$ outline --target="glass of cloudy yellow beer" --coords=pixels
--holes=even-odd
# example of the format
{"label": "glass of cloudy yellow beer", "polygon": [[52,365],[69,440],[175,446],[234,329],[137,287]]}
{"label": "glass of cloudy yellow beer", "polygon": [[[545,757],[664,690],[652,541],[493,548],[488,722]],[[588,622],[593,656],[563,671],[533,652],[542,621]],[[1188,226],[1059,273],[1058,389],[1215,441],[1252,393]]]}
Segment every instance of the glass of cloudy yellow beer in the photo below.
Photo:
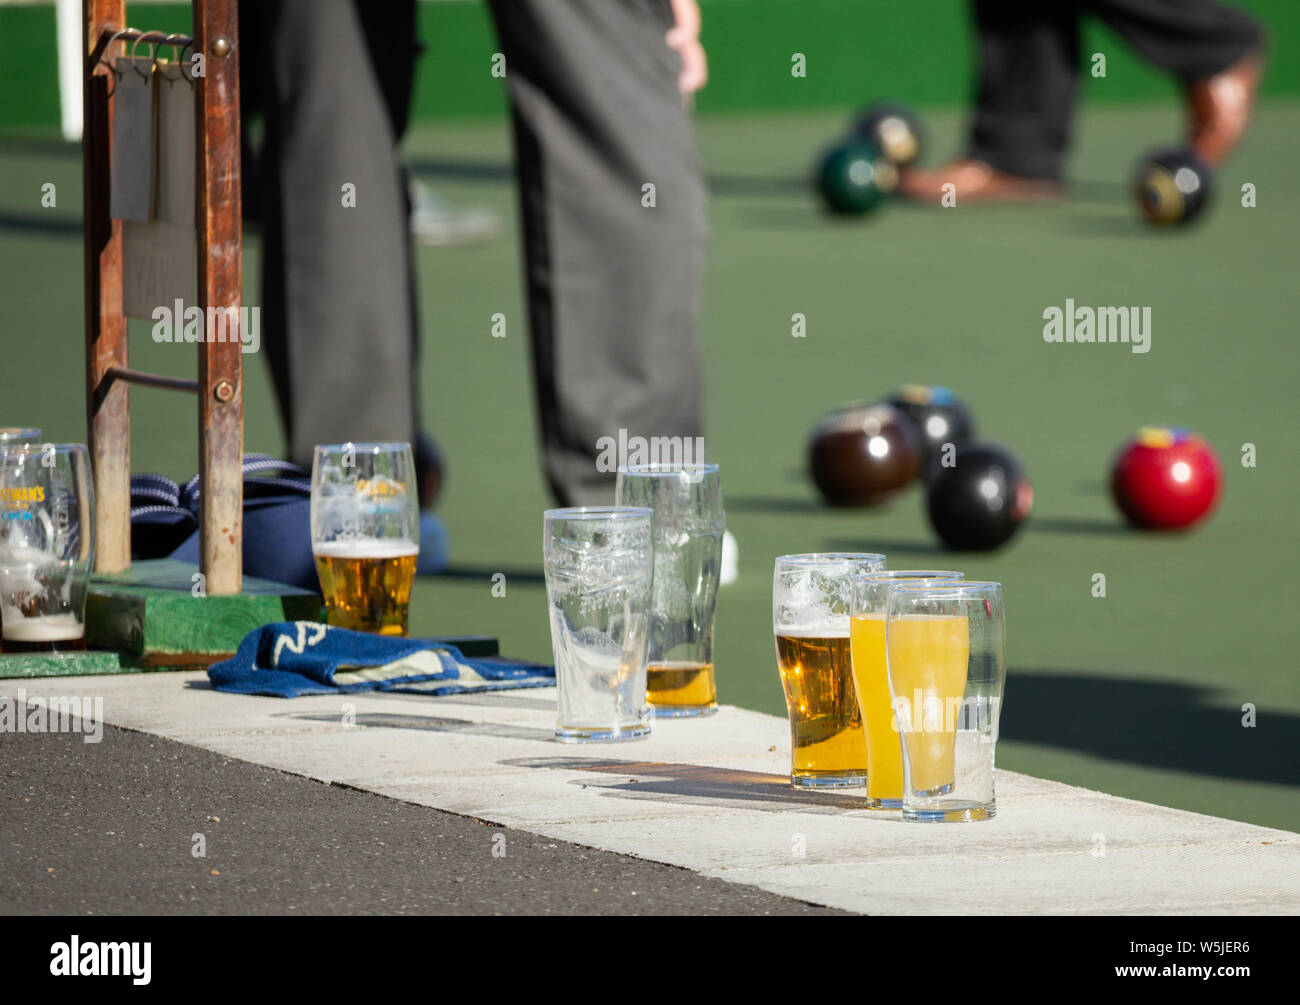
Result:
{"label": "glass of cloudy yellow beer", "polygon": [[1005,639],[1002,589],[999,583],[958,580],[896,583],[889,590],[886,623],[886,667],[894,716],[902,738],[903,784],[902,807],[904,820],[923,822],[978,821],[992,818],[996,811],[993,776],[994,756],[1005,678]]}
{"label": "glass of cloudy yellow beer", "polygon": [[858,574],[854,577],[850,639],[852,670],[866,736],[868,777],[867,786],[867,806],[872,809],[897,810],[902,809],[903,777],[900,735],[894,720],[886,668],[886,621],[890,587],[895,584],[959,580],[964,576],[961,572],[929,570],[888,570]]}
{"label": "glass of cloudy yellow beer", "polygon": [[408,443],[348,443],[316,446],[314,453],[311,502],[312,547],[326,609],[326,620],[330,625],[385,635],[409,635],[409,601],[418,556],[419,526],[416,481],[411,448]]}
{"label": "glass of cloudy yellow beer", "polygon": [[850,614],[854,574],[884,569],[884,555],[861,553],[823,553],[782,556],[776,559],[773,590],[773,624],[778,665],[788,708],[792,738],[792,785],[801,788],[860,786],[867,781],[867,750],[861,715],[853,680],[850,655]]}
{"label": "glass of cloudy yellow beer", "polygon": [[85,649],[85,601],[94,554],[94,496],[89,456],[85,445],[11,441],[0,445],[0,628],[5,652],[55,651]]}
{"label": "glass of cloudy yellow beer", "polygon": [[648,700],[656,717],[693,717],[713,714],[718,707],[713,658],[714,626],[719,585],[724,518],[719,470],[716,464],[648,464],[625,466],[618,472],[616,504],[653,509],[653,581],[650,613],[647,679]]}

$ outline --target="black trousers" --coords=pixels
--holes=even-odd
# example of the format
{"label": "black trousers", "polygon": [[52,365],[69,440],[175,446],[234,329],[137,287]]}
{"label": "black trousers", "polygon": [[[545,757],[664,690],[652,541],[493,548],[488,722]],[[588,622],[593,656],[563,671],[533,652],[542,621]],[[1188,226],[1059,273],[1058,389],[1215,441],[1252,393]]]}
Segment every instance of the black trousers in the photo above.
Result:
{"label": "black trousers", "polygon": [[970,156],[1014,175],[1055,180],[1061,179],[1080,70],[1079,36],[1081,19],[1087,14],[1098,17],[1151,63],[1188,82],[1217,74],[1263,43],[1261,26],[1245,13],[1212,0],[972,0],[973,15],[979,39],[979,68],[977,106],[972,126]]}

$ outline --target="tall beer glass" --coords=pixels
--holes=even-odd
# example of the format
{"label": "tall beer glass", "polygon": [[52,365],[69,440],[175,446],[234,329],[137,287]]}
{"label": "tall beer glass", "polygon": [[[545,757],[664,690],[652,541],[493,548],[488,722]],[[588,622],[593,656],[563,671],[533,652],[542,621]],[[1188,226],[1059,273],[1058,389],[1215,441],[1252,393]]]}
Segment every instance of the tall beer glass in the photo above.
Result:
{"label": "tall beer glass", "polygon": [[866,735],[868,778],[868,809],[897,810],[902,809],[903,777],[900,734],[894,721],[886,667],[886,621],[889,592],[894,584],[922,584],[963,579],[961,572],[929,570],[887,570],[854,576],[850,637],[853,675]]}
{"label": "tall beer glass", "polygon": [[5,652],[55,651],[85,649],[85,601],[94,553],[94,495],[87,447],[81,444],[40,444],[17,441],[0,447],[0,622]]}
{"label": "tall beer glass", "polygon": [[647,678],[648,700],[656,717],[683,717],[709,715],[718,709],[713,657],[713,638],[720,573],[724,517],[719,471],[717,464],[646,464],[621,467],[616,486],[616,504],[653,509],[653,580],[650,616]]}
{"label": "tall beer glass", "polygon": [[313,461],[311,507],[312,547],[326,609],[326,620],[330,625],[385,635],[409,635],[409,602],[418,554],[419,528],[417,491],[412,453],[409,443],[346,443],[316,446]]}
{"label": "tall beer glass", "polygon": [[558,693],[557,739],[566,742],[620,741],[643,737],[650,733],[646,689],[646,663],[652,567],[652,511],[646,507],[612,507],[552,509],[544,512],[544,569]]}
{"label": "tall beer glass", "polygon": [[853,575],[884,568],[884,555],[856,553],[824,553],[782,556],[776,559],[773,592],[773,622],[778,666],[786,698],[792,733],[792,786],[803,788],[858,786],[867,781],[867,750],[861,715],[853,681],[850,654],[850,615]]}
{"label": "tall beer glass", "polygon": [[996,814],[993,772],[994,756],[1005,678],[1005,640],[1002,591],[999,583],[968,581],[931,582],[895,585],[889,592],[886,632],[887,671],[895,715],[902,738],[904,820],[927,822],[985,821]]}

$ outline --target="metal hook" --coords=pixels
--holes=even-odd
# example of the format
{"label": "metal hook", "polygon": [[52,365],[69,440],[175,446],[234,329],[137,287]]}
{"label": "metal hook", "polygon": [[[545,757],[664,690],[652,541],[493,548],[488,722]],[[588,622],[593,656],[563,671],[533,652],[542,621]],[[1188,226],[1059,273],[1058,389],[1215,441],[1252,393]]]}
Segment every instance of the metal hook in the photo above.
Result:
{"label": "metal hook", "polygon": [[[136,54],[136,50],[141,42],[145,40],[152,33],[146,32],[139,35],[133,42],[129,55],[133,68],[140,76],[146,80],[150,79],[149,73],[141,70],[137,62]],[[151,74],[153,67],[153,61],[156,61],[157,46],[151,41],[146,44],[151,45],[152,49],[150,72]]]}
{"label": "metal hook", "polygon": [[119,37],[125,34],[132,33],[133,29],[127,27],[114,33],[105,45],[100,55],[99,61],[108,67],[113,81],[113,87],[108,93],[109,98],[115,93],[117,81],[122,72],[118,69],[115,59],[109,59],[112,47]]}
{"label": "metal hook", "polygon": [[[187,44],[190,40],[187,36],[179,34],[168,34],[155,45],[151,69],[156,72],[161,48],[169,45],[173,54],[172,59],[179,67],[180,63],[179,55],[183,48],[179,43],[184,40]],[[169,83],[173,81],[168,79]]]}
{"label": "metal hook", "polygon": [[181,72],[184,77],[192,83],[197,79],[191,74],[190,67],[193,61],[185,58],[186,53],[194,48],[195,40],[193,36],[177,36],[185,39],[185,44],[181,46],[177,55],[177,61],[181,68]]}
{"label": "metal hook", "polygon": [[172,37],[184,41],[179,47],[173,45],[176,61],[182,77],[192,84],[197,80],[191,71],[192,65],[192,57],[187,60],[186,53],[194,49],[195,41],[193,36],[179,34]]}

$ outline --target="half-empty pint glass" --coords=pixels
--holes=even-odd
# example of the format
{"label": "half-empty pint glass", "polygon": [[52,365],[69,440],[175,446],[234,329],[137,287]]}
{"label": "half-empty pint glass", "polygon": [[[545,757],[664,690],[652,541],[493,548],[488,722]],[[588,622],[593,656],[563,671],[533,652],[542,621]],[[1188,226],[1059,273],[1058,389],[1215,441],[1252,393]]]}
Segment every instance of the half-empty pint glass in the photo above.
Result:
{"label": "half-empty pint glass", "polygon": [[989,820],[996,812],[993,775],[995,750],[1005,677],[1005,642],[1002,589],[999,583],[968,581],[931,582],[894,585],[889,592],[886,638],[887,670],[895,720],[900,728],[904,778],[902,815],[906,820],[928,822]]}
{"label": "half-empty pint glass", "polygon": [[0,446],[0,622],[4,652],[52,651],[85,649],[85,602],[94,553],[94,495],[87,446],[80,444],[43,444],[13,441]]}
{"label": "half-empty pint glass", "polygon": [[867,752],[862,720],[853,680],[850,655],[850,615],[853,577],[857,573],[884,569],[884,555],[856,553],[823,553],[782,556],[776,559],[773,590],[773,621],[778,667],[786,699],[792,734],[792,786],[809,788],[859,786],[867,781]]}
{"label": "half-empty pint glass", "polygon": [[646,690],[646,667],[652,568],[652,509],[614,506],[557,509],[544,512],[544,569],[558,692],[557,739],[566,742],[618,741],[644,737],[650,732]]}
{"label": "half-empty pint glass", "polygon": [[620,505],[647,507],[653,509],[653,581],[650,613],[647,679],[648,700],[656,717],[708,716],[718,709],[713,654],[713,640],[719,582],[724,518],[719,471],[717,464],[643,464],[620,468],[616,489],[616,502]]}
{"label": "half-empty pint glass", "polygon": [[872,809],[897,810],[902,808],[903,778],[900,734],[894,721],[886,667],[886,622],[889,592],[893,584],[959,580],[964,576],[959,572],[928,570],[887,570],[860,574],[854,577],[850,636],[853,675],[866,736],[868,777],[867,786],[867,806]]}
{"label": "half-empty pint glass", "polygon": [[311,509],[312,547],[325,605],[327,622],[334,626],[386,635],[409,635],[409,603],[419,550],[419,524],[416,476],[409,443],[346,443],[316,446],[313,459]]}

